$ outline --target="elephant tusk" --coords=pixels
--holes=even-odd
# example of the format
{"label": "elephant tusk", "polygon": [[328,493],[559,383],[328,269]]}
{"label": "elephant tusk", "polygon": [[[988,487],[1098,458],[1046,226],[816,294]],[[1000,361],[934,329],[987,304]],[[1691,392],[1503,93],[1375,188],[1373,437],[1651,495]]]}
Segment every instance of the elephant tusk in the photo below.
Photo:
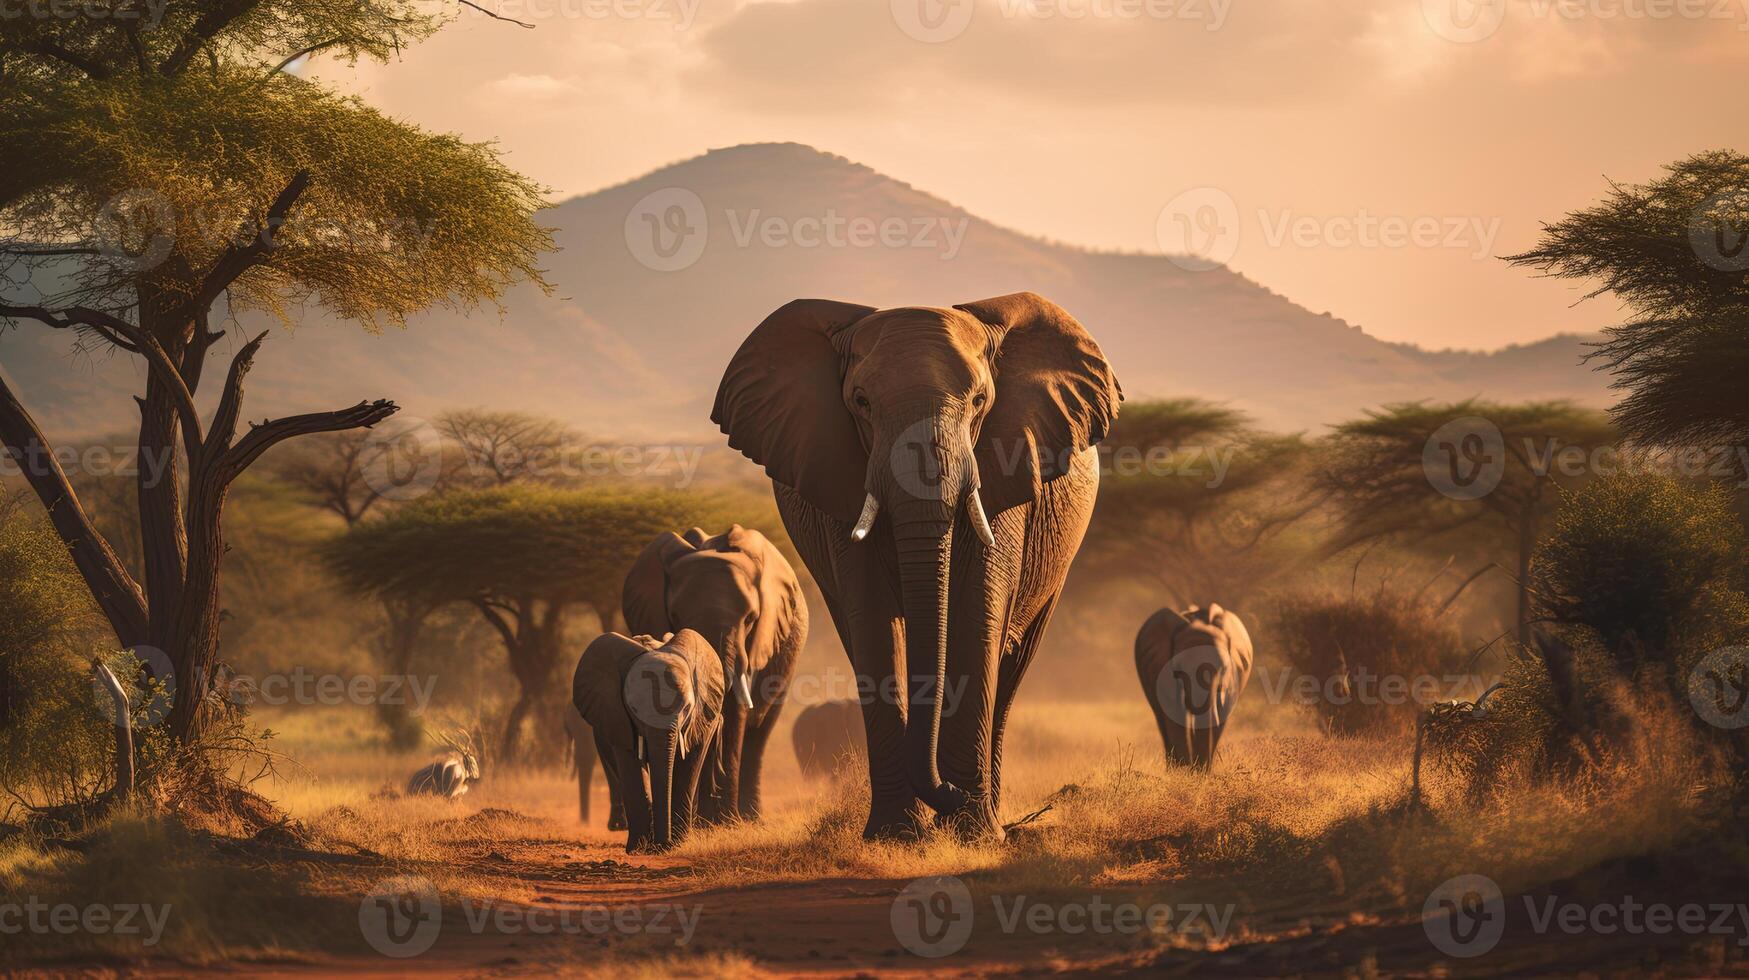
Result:
{"label": "elephant tusk", "polygon": [[968,507],[973,521],[974,528],[986,548],[994,547],[995,541],[993,531],[983,508],[978,488],[974,486],[969,493]]}
{"label": "elephant tusk", "polygon": [[867,496],[861,513],[851,534],[852,541],[857,542],[864,540],[871,531],[879,511],[879,502],[871,491]]}
{"label": "elephant tusk", "polygon": [[738,674],[735,687],[737,698],[742,708],[749,711],[754,707],[751,696],[749,676],[744,672]]}

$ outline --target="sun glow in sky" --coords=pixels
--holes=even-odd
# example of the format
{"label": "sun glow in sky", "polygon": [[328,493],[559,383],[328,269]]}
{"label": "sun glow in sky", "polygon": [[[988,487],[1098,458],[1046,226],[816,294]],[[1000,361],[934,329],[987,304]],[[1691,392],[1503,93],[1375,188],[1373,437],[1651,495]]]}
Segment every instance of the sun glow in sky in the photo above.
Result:
{"label": "sun glow in sky", "polygon": [[[493,9],[536,25],[528,31],[464,9],[460,23],[386,67],[312,66],[390,112],[473,139],[498,141],[513,164],[566,196],[612,185],[717,146],[791,140],[840,154],[1023,232],[1093,247],[1161,252],[1161,211],[1191,188],[1212,188],[1231,200],[1238,220],[1229,265],[1317,312],[1330,312],[1385,338],[1436,347],[1491,347],[1607,325],[1617,312],[1607,299],[1576,305],[1578,287],[1532,277],[1497,258],[1532,245],[1541,224],[1599,199],[1610,180],[1646,181],[1665,163],[1701,150],[1744,146],[1749,106],[1739,95],[1749,60],[1749,0],[994,0],[503,0]],[[1393,235],[1410,226],[1438,234]]]}

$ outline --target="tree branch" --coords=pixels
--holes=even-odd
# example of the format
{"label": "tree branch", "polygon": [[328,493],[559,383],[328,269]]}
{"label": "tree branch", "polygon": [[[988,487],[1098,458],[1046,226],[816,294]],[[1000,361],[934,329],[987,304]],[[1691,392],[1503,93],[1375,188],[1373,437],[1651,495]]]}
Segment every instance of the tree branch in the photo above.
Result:
{"label": "tree branch", "polygon": [[215,474],[227,484],[275,444],[302,435],[370,427],[393,415],[400,408],[392,401],[380,399],[373,402],[362,402],[346,410],[305,414],[266,421],[251,428],[250,432],[229,449],[217,461]]}
{"label": "tree branch", "polygon": [[260,0],[220,0],[197,19],[159,69],[160,73],[167,77],[181,73],[196,54],[231,23],[257,6]]}
{"label": "tree branch", "polygon": [[511,23],[526,29],[535,29],[535,25],[514,19],[497,13],[468,0],[458,0],[461,4],[481,12],[492,18]]}
{"label": "tree branch", "polygon": [[93,525],[37,423],[0,375],[0,440],[19,465],[48,514],[59,537],[66,544],[77,567],[120,642],[126,646],[144,641],[148,620],[144,594],[106,540]]}
{"label": "tree branch", "polygon": [[254,356],[267,336],[267,332],[263,331],[241,348],[233,358],[219,403],[206,438],[204,452],[215,456],[230,448],[240,414],[244,379],[251,368]]}
{"label": "tree branch", "polygon": [[9,49],[26,54],[33,54],[53,59],[84,72],[93,79],[100,80],[111,77],[112,73],[109,68],[97,60],[80,55],[56,43],[44,40],[32,40],[9,45]]}
{"label": "tree branch", "polygon": [[290,210],[309,187],[312,178],[307,171],[298,171],[271,205],[262,224],[256,227],[253,235],[247,221],[239,227],[235,242],[213,264],[194,299],[196,307],[203,310],[211,306],[225,289],[251,268],[262,262],[277,249],[276,231],[283,225]]}
{"label": "tree branch", "polygon": [[109,341],[146,359],[150,368],[169,389],[176,402],[176,409],[185,432],[186,448],[191,451],[199,445],[200,421],[194,398],[178,368],[154,336],[117,316],[84,307],[74,307],[59,311],[37,306],[16,306],[0,302],[0,317],[34,319],[56,329],[71,329],[86,327],[96,330]]}

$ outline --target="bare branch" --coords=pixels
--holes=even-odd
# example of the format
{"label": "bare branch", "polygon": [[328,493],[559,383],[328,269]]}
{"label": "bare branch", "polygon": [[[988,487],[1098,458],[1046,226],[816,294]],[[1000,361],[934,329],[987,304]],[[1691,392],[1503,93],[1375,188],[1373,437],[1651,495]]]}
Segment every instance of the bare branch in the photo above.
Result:
{"label": "bare branch", "polygon": [[252,365],[253,359],[268,334],[264,331],[241,348],[233,358],[222,394],[205,441],[204,452],[212,454],[222,453],[230,448],[240,414],[244,380]]}
{"label": "bare branch", "polygon": [[274,445],[296,436],[324,432],[342,431],[373,426],[394,414],[400,408],[393,402],[386,399],[361,403],[345,410],[305,414],[267,421],[255,426],[217,461],[216,477],[227,484]]}
{"label": "bare branch", "polygon": [[467,0],[458,0],[461,4],[481,12],[492,18],[511,23],[526,29],[535,29],[535,25],[514,19],[500,14]]}

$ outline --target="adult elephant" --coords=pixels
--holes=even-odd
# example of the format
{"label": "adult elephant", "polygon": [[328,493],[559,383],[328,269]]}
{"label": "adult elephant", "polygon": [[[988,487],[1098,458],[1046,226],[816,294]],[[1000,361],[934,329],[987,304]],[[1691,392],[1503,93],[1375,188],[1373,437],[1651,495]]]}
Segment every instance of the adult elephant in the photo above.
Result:
{"label": "adult elephant", "polygon": [[646,546],[627,576],[621,604],[630,631],[659,635],[687,628],[699,632],[717,649],[731,693],[725,707],[720,763],[712,768],[716,774],[700,805],[700,817],[715,822],[740,818],[756,820],[760,811],[760,784],[763,756],[808,633],[808,611],[797,577],[789,562],[761,532],[736,525],[713,537],[694,527],[682,536],[666,531]]}
{"label": "adult elephant", "polygon": [[774,312],[752,332],[728,365],[712,413],[731,445],[765,467],[790,536],[819,584],[862,688],[872,804],[864,835],[899,838],[919,832],[928,808],[964,833],[1001,835],[998,813],[1003,732],[1011,701],[1045,629],[1091,515],[1099,481],[1095,444],[1107,433],[1123,397],[1110,366],[1091,335],[1067,312],[1035,294],[1020,293],[954,307],[886,309],[822,300],[797,300]]}
{"label": "adult elephant", "polygon": [[802,776],[812,779],[829,776],[844,757],[853,753],[866,753],[862,705],[852,700],[833,700],[810,706],[799,712],[792,728],[792,742]]}
{"label": "adult elephant", "polygon": [[1135,641],[1135,661],[1140,683],[1156,718],[1168,761],[1204,770],[1211,765],[1222,734],[1253,667],[1253,648],[1247,629],[1238,615],[1213,603],[1206,610],[1194,606],[1182,613],[1166,608],[1155,613],[1141,627]]}

